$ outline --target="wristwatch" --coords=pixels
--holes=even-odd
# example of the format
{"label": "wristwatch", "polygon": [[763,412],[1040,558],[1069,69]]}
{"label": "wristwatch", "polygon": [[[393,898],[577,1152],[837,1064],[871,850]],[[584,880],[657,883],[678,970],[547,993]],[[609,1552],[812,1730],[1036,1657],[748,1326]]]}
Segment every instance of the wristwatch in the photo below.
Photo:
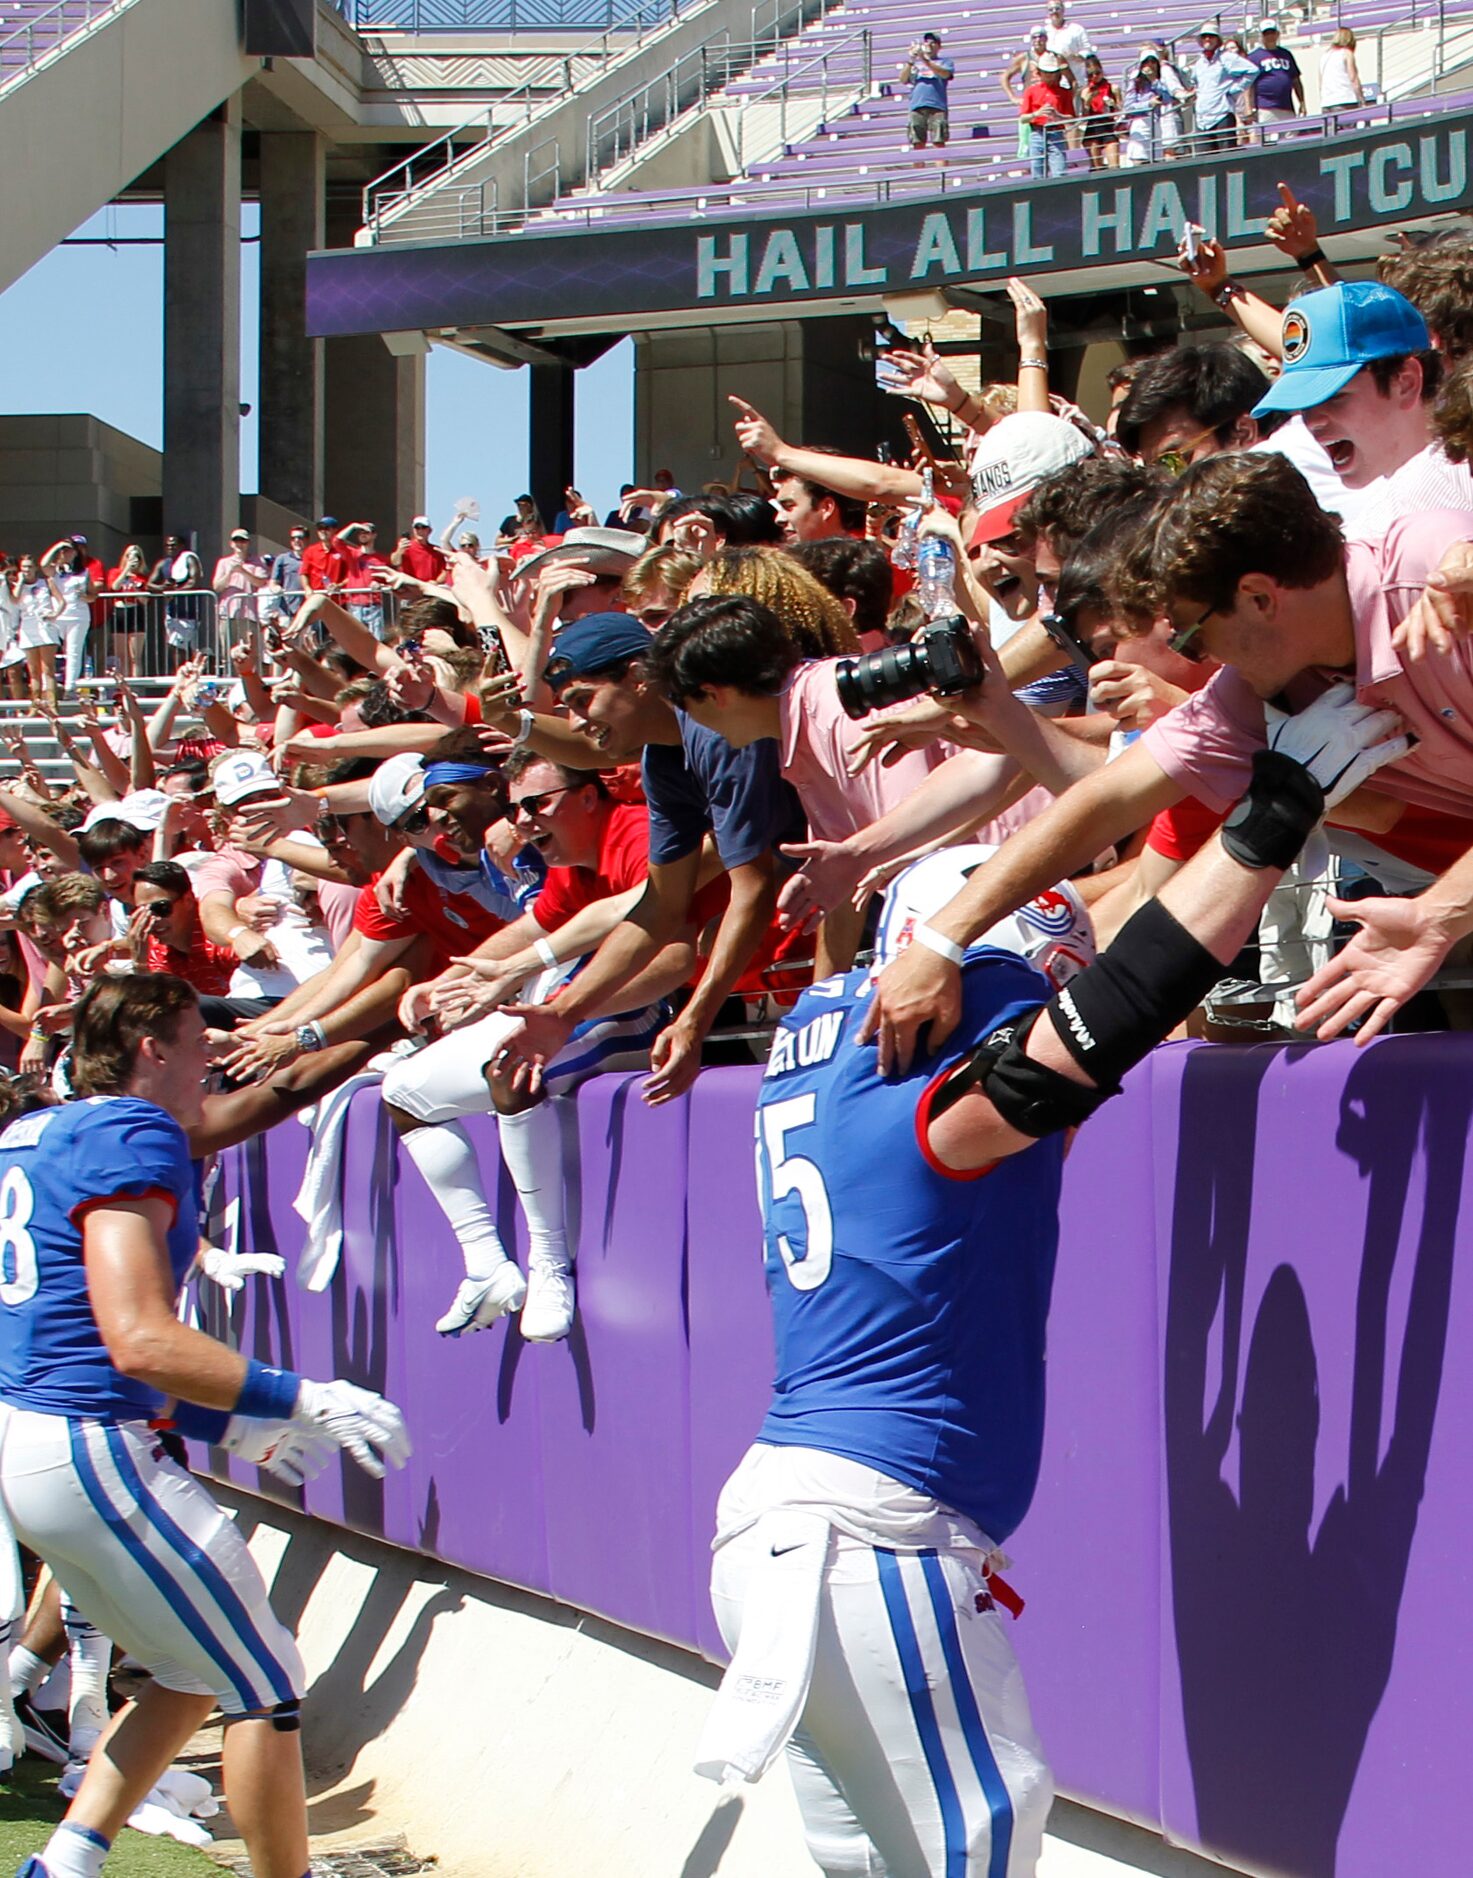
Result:
{"label": "wristwatch", "polygon": [[299,1049],[305,1052],[315,1052],[323,1047],[326,1040],[321,1025],[315,1022],[309,1022],[298,1027],[295,1033],[295,1038]]}

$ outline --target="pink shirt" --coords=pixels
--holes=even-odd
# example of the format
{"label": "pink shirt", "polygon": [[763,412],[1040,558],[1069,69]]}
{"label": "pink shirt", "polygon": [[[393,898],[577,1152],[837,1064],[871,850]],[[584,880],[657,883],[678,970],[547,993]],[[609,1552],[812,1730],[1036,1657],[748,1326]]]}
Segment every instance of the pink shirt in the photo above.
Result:
{"label": "pink shirt", "polygon": [[889,768],[874,760],[855,778],[848,777],[846,765],[864,721],[851,720],[840,703],[834,680],[835,659],[800,665],[779,694],[780,730],[778,738],[782,773],[797,791],[814,837],[841,840],[898,807],[954,748],[948,744],[934,744],[922,751],[908,752]]}
{"label": "pink shirt", "polygon": [[[1453,543],[1473,539],[1473,514],[1442,511],[1406,517],[1394,523],[1380,541],[1351,541],[1346,548],[1346,565],[1354,628],[1357,697],[1396,709],[1418,741],[1406,756],[1375,774],[1374,787],[1387,795],[1460,817],[1473,816],[1473,640],[1460,635],[1449,654],[1430,653],[1418,663],[1403,667],[1390,636],[1421,595],[1427,577]],[[1252,753],[1265,743],[1263,705],[1238,672],[1225,666],[1198,692],[1145,731],[1142,743],[1166,774],[1217,813],[1225,813],[1243,793],[1249,779]],[[1300,709],[1344,674],[1315,668],[1298,675],[1287,688],[1290,701]]]}
{"label": "pink shirt", "polygon": [[262,866],[262,858],[230,845],[224,845],[210,853],[206,860],[192,864],[189,869],[196,898],[201,901],[210,893],[226,892],[235,900],[257,892]]}

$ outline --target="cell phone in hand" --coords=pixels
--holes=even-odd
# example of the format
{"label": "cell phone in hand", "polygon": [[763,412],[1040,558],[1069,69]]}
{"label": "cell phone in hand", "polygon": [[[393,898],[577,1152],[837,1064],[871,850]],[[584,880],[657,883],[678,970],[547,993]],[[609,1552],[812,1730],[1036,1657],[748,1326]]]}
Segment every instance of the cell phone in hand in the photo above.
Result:
{"label": "cell phone in hand", "polygon": [[263,641],[266,651],[273,655],[279,654],[284,650],[285,642],[280,627],[274,623],[267,623],[263,629]]}
{"label": "cell phone in hand", "polygon": [[1206,231],[1192,221],[1187,221],[1184,226],[1183,237],[1183,246],[1186,259],[1194,265],[1198,259],[1201,240]]}
{"label": "cell phone in hand", "polygon": [[1051,640],[1069,659],[1074,666],[1086,675],[1097,661],[1081,639],[1071,619],[1055,612],[1047,612],[1040,615],[1040,622]]}

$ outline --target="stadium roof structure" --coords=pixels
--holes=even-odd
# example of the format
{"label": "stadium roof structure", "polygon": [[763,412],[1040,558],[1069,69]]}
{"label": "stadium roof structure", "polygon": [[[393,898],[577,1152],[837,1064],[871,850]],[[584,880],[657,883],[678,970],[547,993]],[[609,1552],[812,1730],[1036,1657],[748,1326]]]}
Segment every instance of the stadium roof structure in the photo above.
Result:
{"label": "stadium roof structure", "polygon": [[600,198],[502,236],[317,252],[308,262],[308,324],[313,336],[406,332],[475,343],[477,335],[518,335],[523,344],[575,335],[876,310],[907,296],[932,294],[962,306],[998,289],[1009,275],[1029,276],[1045,292],[1098,290],[1174,278],[1177,243],[1188,220],[1225,242],[1239,268],[1283,263],[1262,235],[1283,181],[1314,210],[1327,254],[1345,263],[1378,253],[1385,229],[1421,226],[1468,209],[1473,97],[1439,101],[1435,114],[1406,116],[1354,134],[1290,140],[1187,162],[1096,172],[1056,180],[877,201],[839,187],[818,202],[800,192],[793,206],[696,208],[684,203],[677,217],[600,216]]}

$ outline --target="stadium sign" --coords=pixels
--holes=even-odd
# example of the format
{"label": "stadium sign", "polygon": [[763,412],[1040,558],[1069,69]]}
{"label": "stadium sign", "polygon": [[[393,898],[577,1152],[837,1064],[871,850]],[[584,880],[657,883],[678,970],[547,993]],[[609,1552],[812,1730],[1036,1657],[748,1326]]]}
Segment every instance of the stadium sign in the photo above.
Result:
{"label": "stadium sign", "polygon": [[1315,211],[1322,237],[1452,210],[1468,204],[1470,119],[1429,117],[1350,138],[1256,149],[1194,163],[1091,173],[1086,177],[893,204],[659,224],[559,227],[485,240],[365,248],[314,255],[308,271],[308,327],[314,336],[491,325],[512,328],[592,316],[619,319],[666,312],[751,308],[759,317],[808,302],[855,296],[868,299],[948,285],[985,287],[1013,274],[1058,274],[1104,264],[1171,259],[1186,221],[1193,220],[1230,247],[1260,241],[1281,180]]}

